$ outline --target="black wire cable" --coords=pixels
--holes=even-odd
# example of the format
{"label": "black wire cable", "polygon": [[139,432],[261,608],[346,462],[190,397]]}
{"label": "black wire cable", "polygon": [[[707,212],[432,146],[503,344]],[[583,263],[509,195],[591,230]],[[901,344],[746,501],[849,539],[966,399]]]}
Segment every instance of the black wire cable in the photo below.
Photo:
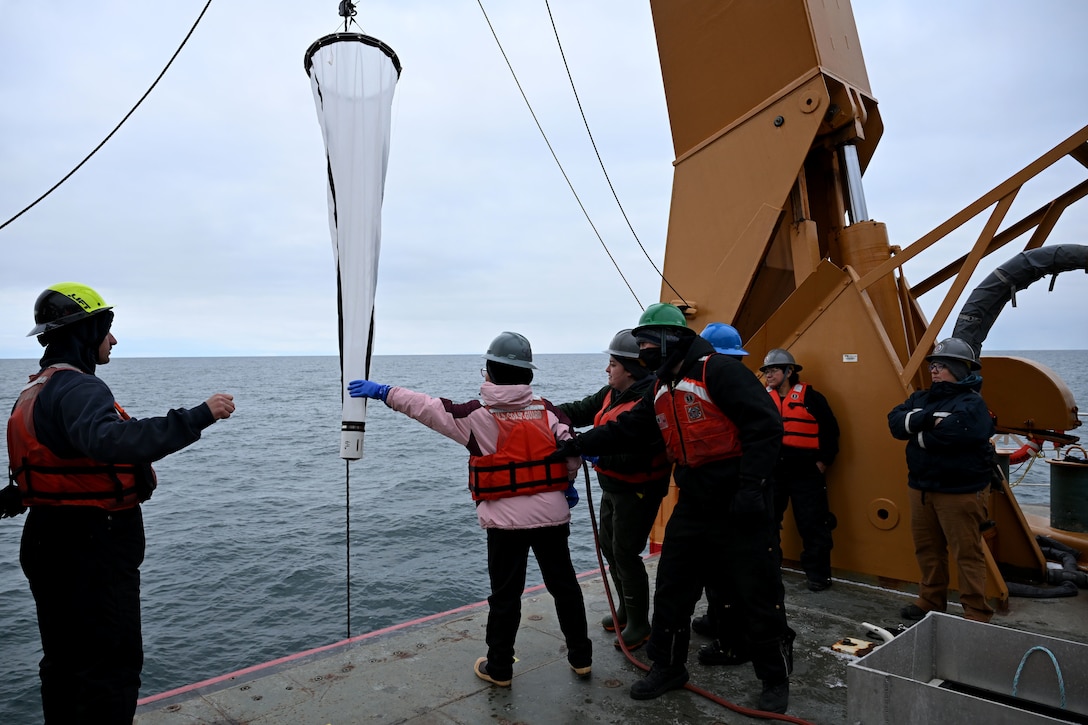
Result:
{"label": "black wire cable", "polygon": [[683,297],[667,279],[648,253],[635,230],[620,200],[608,173],[592,133],[571,73],[548,0],[544,0],[547,9],[556,41],[570,85],[588,136],[607,184],[626,223],[640,249],[659,277],[685,305],[690,306]]}
{"label": "black wire cable", "polygon": [[559,159],[532,106],[520,82],[489,18],[481,0],[477,0],[478,4],[499,49],[511,73],[515,83],[532,117],[563,177],[606,254],[636,301],[640,308],[645,309],[631,285],[624,275],[617,262],[608,248],[586,209],[565,169]]}
{"label": "black wire cable", "polygon": [[160,81],[184,47],[209,8],[212,0],[208,0],[204,7],[177,49],[151,85],[135,104],[114,128],[91,152],[60,180],[30,204],[2,224],[0,224],[0,231],[6,227],[42,201],[72,176],[104,146],[138,108]]}
{"label": "black wire cable", "polygon": [[350,533],[350,460],[345,460],[345,526],[346,558],[346,599],[347,639],[351,639],[351,599],[350,546],[351,542]]}

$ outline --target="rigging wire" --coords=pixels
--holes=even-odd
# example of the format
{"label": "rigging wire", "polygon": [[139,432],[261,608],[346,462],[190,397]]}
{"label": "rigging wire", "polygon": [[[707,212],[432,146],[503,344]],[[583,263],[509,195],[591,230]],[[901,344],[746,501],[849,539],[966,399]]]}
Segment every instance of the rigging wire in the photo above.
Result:
{"label": "rigging wire", "polygon": [[608,173],[592,133],[571,73],[548,0],[544,0],[556,41],[570,85],[588,136],[607,184],[626,223],[640,249],[659,277],[686,306],[690,306],[684,298],[668,280],[650,256],[634,228],[620,200]]}
{"label": "rigging wire", "polygon": [[640,308],[645,309],[630,283],[626,278],[591,218],[565,169],[559,159],[531,104],[514,70],[511,62],[483,5],[482,0],[477,0],[479,7],[523,99],[533,119],[562,175],[603,249]]}
{"label": "rigging wire", "polygon": [[350,545],[351,541],[350,534],[350,461],[345,459],[345,531],[346,553],[346,601],[347,639],[351,639],[351,598]]}
{"label": "rigging wire", "polygon": [[208,0],[204,7],[177,49],[151,85],[135,104],[114,128],[91,152],[60,180],[30,204],[2,224],[0,224],[0,231],[6,227],[43,200],[71,177],[94,155],[103,147],[138,108],[162,78],[180,53],[208,10],[212,0]]}

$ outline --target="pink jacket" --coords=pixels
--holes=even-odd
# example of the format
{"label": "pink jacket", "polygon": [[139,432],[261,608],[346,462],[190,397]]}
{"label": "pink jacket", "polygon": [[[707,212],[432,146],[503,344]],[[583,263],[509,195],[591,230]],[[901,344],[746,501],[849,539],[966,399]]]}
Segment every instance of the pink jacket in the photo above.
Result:
{"label": "pink jacket", "polygon": [[[412,418],[466,447],[471,455],[488,455],[495,452],[499,427],[484,405],[498,405],[504,407],[528,406],[534,397],[530,385],[499,385],[485,381],[480,390],[482,399],[456,404],[447,399],[437,398],[401,387],[391,387],[386,398],[387,406]],[[540,493],[478,502],[476,509],[481,528],[520,529],[562,525],[570,522],[570,511],[562,491]],[[551,403],[546,401],[547,413],[551,428],[560,442],[572,436],[569,427],[560,421]],[[574,480],[581,465],[580,458],[568,459],[569,478]]]}

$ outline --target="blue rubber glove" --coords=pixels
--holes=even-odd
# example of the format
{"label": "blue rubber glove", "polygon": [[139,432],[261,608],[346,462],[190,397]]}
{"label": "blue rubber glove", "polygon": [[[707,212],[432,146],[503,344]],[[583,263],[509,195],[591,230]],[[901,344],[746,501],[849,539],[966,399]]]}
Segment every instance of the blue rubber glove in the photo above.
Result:
{"label": "blue rubber glove", "polygon": [[599,460],[599,456],[593,455],[583,455],[582,457],[588,464],[592,465],[596,465]]}
{"label": "blue rubber glove", "polygon": [[351,397],[360,397],[380,400],[384,402],[391,386],[379,384],[375,382],[367,380],[353,380],[348,385],[348,390]]}
{"label": "blue rubber glove", "polygon": [[573,508],[578,504],[580,497],[578,491],[573,482],[571,482],[565,493],[566,500],[569,508]]}

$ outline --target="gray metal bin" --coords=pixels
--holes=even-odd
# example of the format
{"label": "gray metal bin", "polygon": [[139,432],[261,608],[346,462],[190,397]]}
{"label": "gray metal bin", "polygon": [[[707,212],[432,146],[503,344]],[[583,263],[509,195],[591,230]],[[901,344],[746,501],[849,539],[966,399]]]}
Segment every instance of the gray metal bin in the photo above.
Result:
{"label": "gray metal bin", "polygon": [[847,667],[848,699],[848,723],[869,725],[917,723],[1015,725],[1035,723],[1088,722],[1088,645],[931,612],[915,626]]}

